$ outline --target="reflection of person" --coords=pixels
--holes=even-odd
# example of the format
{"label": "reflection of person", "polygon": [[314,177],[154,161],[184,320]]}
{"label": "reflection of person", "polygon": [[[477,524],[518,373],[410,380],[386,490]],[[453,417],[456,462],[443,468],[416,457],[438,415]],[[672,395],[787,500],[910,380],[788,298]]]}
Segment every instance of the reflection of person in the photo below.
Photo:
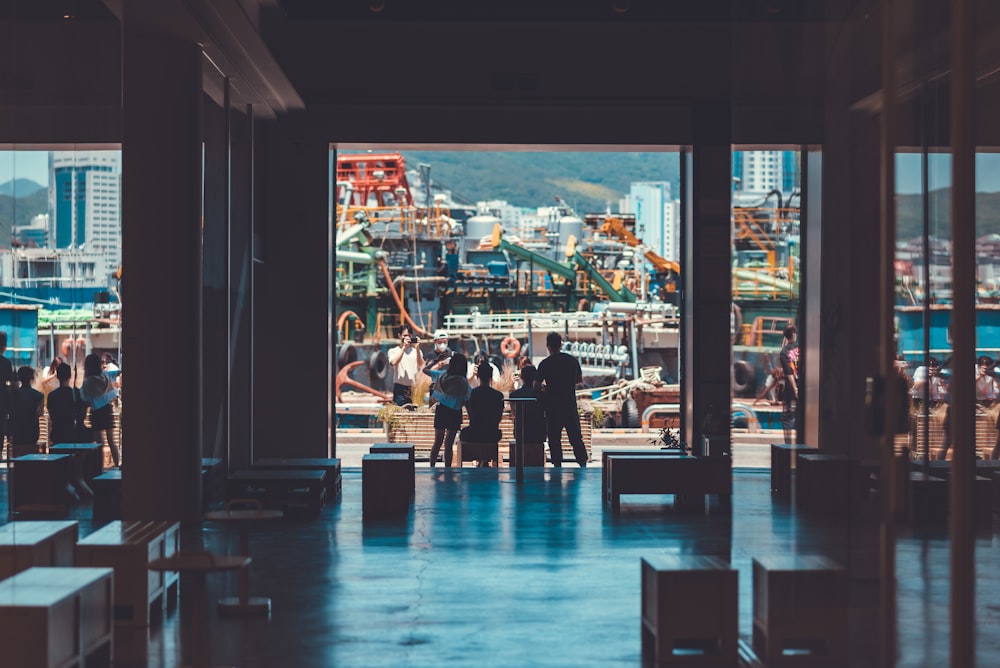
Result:
{"label": "reflection of person", "polygon": [[989,356],[980,356],[977,361],[976,372],[976,400],[983,403],[987,406],[991,406],[998,396],[998,390],[997,383],[993,375],[994,362]]}
{"label": "reflection of person", "polygon": [[464,355],[456,354],[447,359],[441,359],[423,370],[434,380],[431,391],[432,398],[436,400],[434,423],[434,439],[430,455],[430,466],[435,467],[440,449],[444,443],[444,460],[446,468],[452,466],[453,445],[462,421],[462,406],[470,397],[471,389],[466,378],[467,360]]}
{"label": "reflection of person", "polygon": [[[472,390],[467,406],[469,415],[470,425],[461,431],[461,437],[463,442],[498,444],[503,435],[499,427],[503,412],[503,394],[490,386],[493,370],[488,362],[480,363],[477,372],[479,386]],[[479,460],[479,467],[488,466],[489,460]]]}
{"label": "reflection of person", "polygon": [[107,439],[115,467],[121,467],[121,455],[116,440],[114,425],[114,415],[112,403],[118,395],[118,391],[106,374],[102,370],[100,356],[92,353],[87,355],[84,361],[84,378],[81,388],[81,398],[90,406],[90,420],[94,435],[99,441],[99,432],[103,432]]}
{"label": "reflection of person", "polygon": [[60,385],[46,396],[46,402],[49,418],[49,440],[50,444],[71,443],[77,440],[77,426],[82,425],[85,411],[77,389],[70,386],[71,368],[68,364],[61,363],[56,371],[56,377]]}
{"label": "reflection of person", "polygon": [[580,467],[586,467],[588,458],[581,431],[575,391],[577,385],[582,383],[582,370],[577,359],[561,351],[562,337],[558,332],[550,332],[546,338],[546,345],[550,354],[539,364],[535,379],[535,386],[541,393],[547,424],[548,441],[553,467],[560,467],[562,462],[561,435],[564,428],[573,449],[575,458]]}
{"label": "reflection of person", "polygon": [[798,392],[798,377],[799,345],[797,341],[797,331],[795,325],[788,325],[783,331],[785,343],[780,352],[779,357],[780,364],[784,378],[784,386],[782,394],[783,409],[781,419],[784,432],[784,440],[786,444],[793,444],[795,438]]}
{"label": "reflection of person", "polygon": [[393,387],[393,403],[400,406],[412,402],[412,387],[418,371],[424,367],[424,361],[418,345],[420,341],[412,336],[409,329],[404,329],[401,334],[400,345],[390,349],[387,355],[389,363],[395,370],[396,376]]}

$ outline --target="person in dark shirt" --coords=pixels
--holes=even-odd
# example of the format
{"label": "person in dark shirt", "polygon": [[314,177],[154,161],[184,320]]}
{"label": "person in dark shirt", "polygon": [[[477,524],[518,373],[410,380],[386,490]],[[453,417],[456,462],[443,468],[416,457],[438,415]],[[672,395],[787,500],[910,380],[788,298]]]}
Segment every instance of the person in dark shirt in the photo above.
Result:
{"label": "person in dark shirt", "polygon": [[[520,374],[522,384],[521,388],[510,393],[510,399],[534,399],[534,401],[511,401],[511,409],[514,419],[514,435],[516,444],[542,444],[546,437],[546,428],[545,417],[534,384],[537,369],[529,364],[521,367]],[[512,455],[511,460],[512,465],[516,465],[516,459]],[[531,460],[527,455],[525,459],[526,464]],[[544,456],[542,456],[542,465],[544,465]]]}
{"label": "person in dark shirt", "polygon": [[51,444],[70,443],[79,442],[78,426],[83,425],[83,420],[86,410],[77,390],[70,386],[71,368],[68,364],[62,363],[56,369],[55,375],[59,383],[59,387],[49,392],[46,402],[49,416],[49,440]]}
{"label": "person in dark shirt", "polygon": [[795,443],[795,437],[798,393],[798,378],[799,344],[797,340],[797,331],[795,325],[788,325],[783,331],[785,343],[779,354],[779,360],[785,382],[782,397],[783,407],[781,419],[784,432],[784,439],[786,444]]}
{"label": "person in dark shirt", "polygon": [[0,331],[0,447],[4,443],[5,437],[9,432],[9,421],[15,388],[16,378],[11,360],[5,356],[7,345],[7,333]]}
{"label": "person in dark shirt", "polygon": [[586,467],[588,457],[581,430],[575,392],[577,384],[582,384],[582,370],[577,359],[561,351],[562,337],[558,332],[550,332],[546,338],[546,344],[550,355],[539,364],[535,380],[535,388],[541,392],[542,402],[546,417],[549,449],[553,466],[562,467],[561,432],[565,429],[576,460],[580,467]]}
{"label": "person in dark shirt", "polygon": [[[473,389],[466,405],[469,415],[470,425],[461,431],[461,438],[463,442],[486,443],[499,443],[502,436],[499,426],[503,413],[503,394],[490,386],[493,374],[493,367],[487,362],[482,362],[477,369],[477,375],[480,382],[479,386]],[[479,460],[479,466],[487,466],[489,460]]]}
{"label": "person in dark shirt", "polygon": [[21,366],[16,373],[20,383],[20,387],[15,393],[11,410],[10,431],[11,441],[20,454],[37,454],[40,434],[39,419],[43,412],[44,395],[32,387],[36,371],[30,366]]}

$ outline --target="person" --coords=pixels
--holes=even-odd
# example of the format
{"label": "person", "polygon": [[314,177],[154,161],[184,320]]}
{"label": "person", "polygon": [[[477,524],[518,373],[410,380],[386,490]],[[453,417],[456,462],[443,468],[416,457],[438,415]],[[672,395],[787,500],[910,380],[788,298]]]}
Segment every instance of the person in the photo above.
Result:
{"label": "person", "polygon": [[[521,367],[520,372],[522,387],[510,393],[510,399],[534,399],[534,401],[511,401],[511,410],[514,421],[514,429],[515,445],[521,444],[522,452],[525,444],[542,444],[546,437],[545,418],[537,391],[534,385],[537,369],[533,366],[528,364]],[[516,459],[512,452],[511,464],[516,466]],[[531,461],[529,457],[525,456],[525,462]],[[544,456],[542,463],[544,465]]]}
{"label": "person", "polygon": [[562,467],[561,435],[564,428],[573,448],[575,459],[580,467],[586,467],[588,457],[581,431],[575,391],[577,385],[582,383],[582,369],[577,359],[561,351],[562,337],[558,332],[550,332],[546,338],[546,344],[549,354],[538,366],[534,382],[536,390],[540,392],[547,425],[548,443],[553,467]]}
{"label": "person", "polygon": [[979,357],[977,361],[976,372],[976,400],[987,407],[992,406],[998,395],[998,386],[993,374],[994,361],[989,357],[984,355]]}
{"label": "person", "polygon": [[797,404],[799,393],[798,380],[799,345],[797,338],[797,328],[793,325],[787,325],[783,331],[785,343],[779,354],[779,360],[784,380],[784,386],[782,394],[782,401],[783,407],[781,419],[784,432],[784,440],[786,444],[794,443],[796,426]]}
{"label": "person", "polygon": [[56,370],[56,377],[60,385],[46,396],[46,402],[49,418],[49,442],[53,444],[77,442],[81,438],[79,428],[83,425],[86,409],[77,389],[70,386],[70,379],[73,371],[68,364],[62,363]]}
{"label": "person", "polygon": [[[499,427],[503,414],[503,394],[490,386],[493,373],[492,366],[488,361],[480,364],[476,370],[480,385],[472,390],[467,405],[470,425],[461,430],[462,442],[498,444],[502,437],[502,433]],[[490,459],[480,459],[478,464],[481,468],[488,466]]]}
{"label": "person", "polygon": [[442,329],[438,329],[433,336],[434,349],[432,357],[435,358],[428,364],[433,364],[442,360],[447,361],[454,355],[454,351],[451,350],[448,344],[448,333]]}
{"label": "person", "polygon": [[423,371],[433,379],[431,395],[436,401],[434,421],[434,439],[430,454],[430,466],[435,467],[442,444],[444,444],[444,460],[446,468],[452,466],[453,445],[462,421],[462,406],[470,399],[471,391],[466,377],[468,362],[463,354],[455,354],[447,359],[440,359]]}
{"label": "person", "polygon": [[57,377],[57,372],[58,368],[63,362],[62,357],[56,356],[49,365],[43,371],[41,385],[43,394],[47,395],[52,391],[59,387],[60,383]]}
{"label": "person", "polygon": [[10,412],[12,406],[16,380],[12,363],[5,355],[8,341],[6,332],[0,331],[0,447],[5,442],[5,438],[8,432]]}
{"label": "person", "polygon": [[756,397],[752,405],[757,405],[762,402],[766,401],[771,404],[777,403],[776,397],[782,396],[784,381],[781,368],[778,366],[769,369],[768,375],[765,382],[765,386]]}
{"label": "person", "polygon": [[120,387],[118,381],[120,373],[120,367],[110,353],[104,353],[102,356],[102,369],[116,387]]}
{"label": "person", "polygon": [[99,438],[101,431],[106,436],[115,468],[121,467],[121,455],[116,440],[114,425],[114,415],[112,403],[118,395],[118,391],[106,374],[102,372],[101,359],[99,355],[92,353],[86,356],[84,360],[84,379],[80,389],[82,399],[90,407],[90,420],[95,438]]}
{"label": "person", "polygon": [[32,386],[35,378],[35,369],[29,366],[23,366],[18,369],[17,374],[20,386],[14,393],[10,416],[10,440],[17,455],[32,454],[38,454],[38,442],[40,437],[39,418],[44,412],[44,395]]}
{"label": "person", "polygon": [[393,403],[399,406],[411,403],[413,383],[419,371],[425,366],[422,354],[419,348],[419,339],[413,336],[409,328],[404,328],[401,333],[399,346],[394,347],[388,351],[388,361],[395,370],[396,376],[393,387]]}
{"label": "person", "polygon": [[478,369],[480,365],[484,363],[488,364],[492,371],[491,382],[496,383],[500,380],[501,372],[499,368],[490,361],[486,352],[481,350],[475,354],[472,365],[469,369],[468,377],[470,386],[474,389],[480,386],[480,380],[478,374]]}

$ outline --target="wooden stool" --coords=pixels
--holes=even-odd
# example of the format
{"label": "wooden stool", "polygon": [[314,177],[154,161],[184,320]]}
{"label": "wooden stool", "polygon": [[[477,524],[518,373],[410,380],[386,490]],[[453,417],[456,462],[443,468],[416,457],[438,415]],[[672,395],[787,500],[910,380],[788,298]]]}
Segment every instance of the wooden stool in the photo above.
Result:
{"label": "wooden stool", "polygon": [[736,665],[738,642],[738,572],[719,559],[711,556],[662,556],[641,558],[641,635],[643,655],[661,665]]}
{"label": "wooden stool", "polygon": [[92,479],[90,485],[94,493],[93,512],[95,520],[121,519],[122,513],[122,472],[118,470],[111,470]]}
{"label": "wooden stool", "polygon": [[[543,442],[532,443],[526,441],[523,445],[524,461],[524,466],[529,467],[544,467],[546,462]],[[517,465],[516,458],[516,441],[512,441],[509,448],[510,456],[509,465],[513,467]]]}
{"label": "wooden stool", "polygon": [[302,511],[315,515],[319,514],[326,501],[326,470],[269,470],[253,469],[234,473],[229,476],[227,484],[227,493],[229,498],[250,498],[257,499],[265,509],[281,510],[287,513]]}
{"label": "wooden stool", "polygon": [[753,647],[756,653],[767,665],[837,663],[847,665],[847,583],[844,571],[832,562],[822,557],[783,555],[753,559]]}
{"label": "wooden stool", "polygon": [[799,453],[805,454],[818,453],[819,448],[803,444],[771,444],[771,491],[777,496],[790,498],[792,489],[792,470],[796,468],[796,458]]}
{"label": "wooden stool", "polygon": [[79,500],[73,488],[73,455],[49,455],[33,454],[13,459],[14,468],[11,473],[12,497],[12,508],[14,512],[41,512],[64,513],[68,512],[70,504]]}
{"label": "wooden stool", "polygon": [[412,484],[410,489],[411,495],[415,490],[415,445],[408,443],[375,443],[370,448],[370,454],[404,454],[408,455],[411,469],[412,469],[410,479]]}
{"label": "wooden stool", "polygon": [[486,462],[493,461],[499,463],[499,443],[473,442],[464,442],[459,438],[455,442],[457,465],[461,468],[465,461],[475,461]]}
{"label": "wooden stool", "polygon": [[362,496],[364,517],[385,516],[405,514],[409,511],[413,474],[408,454],[394,453],[373,454],[369,453],[362,456]]}
{"label": "wooden stool", "polygon": [[835,513],[848,511],[852,501],[857,501],[859,497],[859,461],[844,455],[810,453],[797,455],[796,462],[795,487],[796,495],[795,500],[796,506],[804,510]]}
{"label": "wooden stool", "polygon": [[251,469],[270,470],[321,470],[326,472],[326,478],[327,500],[336,500],[341,497],[342,489],[341,459],[337,458],[260,458],[252,464]]}
{"label": "wooden stool", "polygon": [[22,521],[18,520],[0,526],[0,580],[32,567],[40,566],[57,567],[72,567],[74,563],[74,548],[78,538],[78,523],[74,521]]}

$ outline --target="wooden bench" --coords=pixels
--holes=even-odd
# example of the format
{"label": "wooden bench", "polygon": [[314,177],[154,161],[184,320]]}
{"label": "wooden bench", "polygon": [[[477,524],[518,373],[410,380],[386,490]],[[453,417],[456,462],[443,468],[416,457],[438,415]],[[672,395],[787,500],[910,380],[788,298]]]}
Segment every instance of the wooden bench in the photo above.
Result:
{"label": "wooden bench", "polygon": [[411,474],[409,478],[411,485],[410,494],[415,493],[415,448],[413,444],[405,443],[374,443],[369,450],[369,454],[405,454],[408,456],[411,470]]}
{"label": "wooden bench", "polygon": [[56,568],[34,567],[0,582],[0,645],[3,649],[4,665],[37,668],[64,668],[88,665],[110,665],[113,652],[113,571],[109,568]]}
{"label": "wooden bench", "polygon": [[110,470],[92,479],[90,485],[94,493],[93,514],[95,520],[121,519],[122,513],[122,470]]}
{"label": "wooden bench", "polygon": [[[942,519],[947,517],[950,505],[950,485],[947,478],[930,475],[926,475],[921,471],[911,471],[910,476],[910,487],[914,519]],[[976,475],[973,484],[973,515],[979,521],[991,521],[993,510],[993,484],[990,478]]]}
{"label": "wooden bench", "polygon": [[753,647],[756,654],[768,665],[811,665],[815,663],[837,663],[846,666],[848,637],[847,580],[844,571],[826,558],[814,556],[778,555],[753,559]]}
{"label": "wooden bench", "polygon": [[270,470],[321,470],[326,472],[327,500],[335,500],[340,498],[342,493],[342,482],[341,459],[337,458],[262,458],[257,460],[251,465],[251,469]]}
{"label": "wooden bench", "polygon": [[151,604],[158,601],[160,610],[166,607],[168,594],[177,595],[177,572],[158,572],[149,570],[148,565],[152,561],[169,557],[179,550],[179,523],[155,521],[113,521],[78,542],[76,549],[76,564],[80,566],[113,568],[115,573],[114,619],[118,624],[144,626],[149,626]]}
{"label": "wooden bench", "polygon": [[818,447],[801,444],[771,444],[771,492],[780,497],[790,497],[792,490],[792,472],[797,466],[796,458],[800,454],[819,453]]}
{"label": "wooden bench", "polygon": [[722,561],[713,557],[660,555],[655,557],[644,557],[641,561],[641,639],[643,656],[660,665],[736,665],[738,643],[738,572]]}
{"label": "wooden bench", "polygon": [[362,456],[362,486],[363,516],[368,517],[405,515],[410,509],[413,470],[408,454],[388,453],[373,454],[369,453]]}
{"label": "wooden bench", "polygon": [[[422,410],[411,412],[407,411],[401,414],[395,427],[387,439],[394,443],[413,443],[416,459],[420,461],[429,461],[429,454],[433,444],[434,436],[433,420],[434,416],[433,410]],[[498,454],[501,460],[509,459],[509,444],[514,441],[514,424],[509,411],[506,407],[499,427],[502,433]],[[588,456],[586,460],[591,461],[592,429],[591,413],[584,413],[580,418],[581,431]],[[561,442],[564,461],[575,461],[575,456],[567,438],[563,435]],[[462,428],[468,426],[468,417],[463,414]]]}
{"label": "wooden bench", "polygon": [[12,508],[15,513],[28,513],[63,514],[68,513],[71,504],[80,501],[73,488],[73,457],[69,455],[50,455],[34,454],[15,458],[10,476],[11,480],[11,500]]}
{"label": "wooden bench", "polygon": [[457,467],[462,467],[465,462],[478,461],[488,463],[492,461],[495,466],[499,466],[500,459],[499,448],[499,443],[464,441],[459,437],[455,443],[455,459]]}
{"label": "wooden bench", "polygon": [[73,444],[65,443],[51,446],[48,454],[58,454],[69,455],[73,457],[73,485],[78,495],[83,499],[93,499],[93,493],[90,482],[94,477],[103,474],[103,446],[95,443],[77,443]]}
{"label": "wooden bench", "polygon": [[607,459],[607,501],[615,512],[620,509],[620,497],[624,494],[645,494],[689,496],[702,496],[712,494],[727,496],[732,494],[731,457],[708,457],[644,455],[624,455],[610,454]]}
{"label": "wooden bench", "polygon": [[608,456],[613,455],[658,456],[671,456],[678,457],[686,454],[679,449],[664,450],[655,446],[641,447],[619,446],[603,447],[601,458],[602,480],[602,501],[605,505],[609,501],[608,489]]}
{"label": "wooden bench", "polygon": [[278,470],[252,469],[231,473],[227,481],[227,495],[229,499],[251,498],[258,500],[263,508],[281,510],[289,514],[297,512],[318,515],[325,504],[327,496],[326,470]]}
{"label": "wooden bench", "polygon": [[0,580],[32,567],[40,566],[57,567],[70,567],[74,565],[74,547],[78,538],[78,523],[74,521],[26,521],[18,520],[0,526]]}
{"label": "wooden bench", "polygon": [[809,511],[833,513],[849,511],[852,504],[859,501],[862,493],[859,461],[846,455],[810,453],[797,455],[795,481],[795,503],[798,508]]}

